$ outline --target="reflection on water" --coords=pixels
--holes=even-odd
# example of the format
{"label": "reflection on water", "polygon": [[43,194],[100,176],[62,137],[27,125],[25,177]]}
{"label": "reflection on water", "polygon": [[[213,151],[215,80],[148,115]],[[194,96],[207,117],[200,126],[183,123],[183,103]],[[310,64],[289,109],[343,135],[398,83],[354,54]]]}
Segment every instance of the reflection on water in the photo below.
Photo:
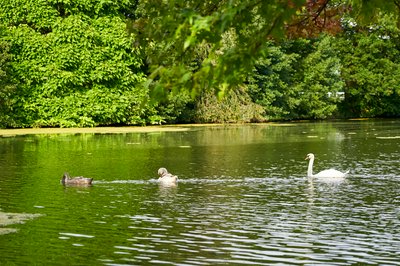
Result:
{"label": "reflection on water", "polygon": [[[8,213],[29,213],[41,216],[21,223],[6,226],[19,231],[2,235],[0,242],[0,263],[68,265],[257,265],[288,264],[311,265],[341,265],[366,264],[399,265],[400,249],[400,187],[399,162],[400,148],[396,136],[400,136],[400,121],[383,121],[361,122],[350,122],[290,124],[286,126],[256,125],[221,127],[195,127],[188,131],[151,133],[62,135],[54,136],[31,136],[0,139],[0,209]],[[331,168],[352,170],[345,182],[322,182],[306,177],[307,163],[304,158],[309,151],[316,154],[315,171]],[[58,183],[64,170],[72,174],[94,177],[93,187],[63,187]],[[157,182],[157,169],[163,165],[179,176],[177,187],[160,187]]]}

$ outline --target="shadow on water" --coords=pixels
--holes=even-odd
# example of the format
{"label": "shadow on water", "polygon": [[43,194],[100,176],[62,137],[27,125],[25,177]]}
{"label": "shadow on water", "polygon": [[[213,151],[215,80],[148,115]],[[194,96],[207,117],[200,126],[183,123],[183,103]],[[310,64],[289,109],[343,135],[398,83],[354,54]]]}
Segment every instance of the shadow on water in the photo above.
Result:
{"label": "shadow on water", "polygon": [[[9,231],[0,240],[0,264],[103,265],[255,265],[289,264],[310,265],[320,264],[333,265],[375,264],[398,265],[400,238],[399,208],[400,204],[399,162],[400,148],[396,136],[400,136],[400,121],[309,123],[282,125],[256,125],[208,127],[193,127],[186,131],[120,134],[43,135],[8,138],[0,138],[0,214],[24,214],[23,223],[0,223],[0,229]],[[316,153],[315,172],[333,167],[339,170],[352,169],[349,177],[343,182],[324,182],[306,177],[307,163],[304,158],[308,152]],[[64,171],[94,178],[93,187],[65,187],[58,183]],[[156,181],[158,167],[165,167],[180,178],[177,187],[161,187]]]}

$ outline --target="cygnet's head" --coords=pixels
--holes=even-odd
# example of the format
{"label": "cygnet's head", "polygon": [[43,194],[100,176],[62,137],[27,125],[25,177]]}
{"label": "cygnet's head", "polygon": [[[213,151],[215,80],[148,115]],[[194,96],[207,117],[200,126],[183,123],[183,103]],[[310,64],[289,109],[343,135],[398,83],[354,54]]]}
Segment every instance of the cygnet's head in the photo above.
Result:
{"label": "cygnet's head", "polygon": [[168,172],[166,168],[159,168],[158,171],[158,175],[161,177],[167,174],[168,174]]}

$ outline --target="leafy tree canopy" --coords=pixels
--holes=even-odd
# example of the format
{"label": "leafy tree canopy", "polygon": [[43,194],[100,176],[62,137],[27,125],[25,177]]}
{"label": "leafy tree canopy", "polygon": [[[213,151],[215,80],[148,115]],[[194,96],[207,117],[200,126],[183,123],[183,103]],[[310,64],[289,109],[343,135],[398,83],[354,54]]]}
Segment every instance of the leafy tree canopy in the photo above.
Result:
{"label": "leafy tree canopy", "polygon": [[373,21],[379,12],[398,12],[400,5],[398,0],[383,1],[377,0],[284,0],[257,1],[247,0],[224,0],[220,1],[180,0],[167,1],[157,0],[140,1],[135,18],[129,27],[140,37],[142,46],[147,48],[147,61],[151,75],[148,83],[154,86],[156,92],[184,89],[191,90],[194,94],[209,87],[223,93],[227,88],[243,81],[259,57],[267,51],[267,41],[271,39],[280,39],[285,36],[312,35],[322,31],[335,33],[341,30],[340,21],[344,14],[351,14],[362,23]]}
{"label": "leafy tree canopy", "polygon": [[0,26],[0,126],[10,123],[10,114],[12,111],[12,95],[15,91],[15,87],[11,79],[10,73],[10,65],[11,57],[9,53],[10,48],[8,43],[2,38],[7,35],[7,31],[5,27]]}
{"label": "leafy tree canopy", "polygon": [[395,24],[395,19],[390,15],[381,15],[377,24],[365,28],[361,27],[354,23],[347,24],[345,28],[344,37],[336,40],[335,49],[340,55],[343,66],[342,71],[342,77],[346,83],[346,98],[342,106],[350,116],[363,117],[390,116],[400,116],[400,89],[399,85],[400,77],[400,30]]}
{"label": "leafy tree canopy", "polygon": [[12,75],[17,84],[14,107],[14,119],[18,126],[87,126],[114,124],[144,124],[142,113],[148,97],[147,91],[138,85],[144,81],[145,77],[142,71],[142,57],[139,50],[134,47],[134,36],[127,34],[125,20],[121,13],[131,5],[129,0],[111,1],[83,0],[72,1],[64,0],[29,1],[25,0],[3,1],[0,11],[0,21],[7,25],[10,32],[7,37],[13,57],[12,66]]}
{"label": "leafy tree canopy", "polygon": [[[3,0],[0,10],[0,58],[0,126],[22,127],[27,126],[85,126],[174,122],[261,121],[271,119],[283,119],[324,118],[336,115],[339,110],[352,116],[399,115],[399,51],[398,15],[400,0],[273,0],[265,1],[235,0],[208,1],[192,0],[36,0]],[[344,90],[346,97],[330,97],[342,95]]]}

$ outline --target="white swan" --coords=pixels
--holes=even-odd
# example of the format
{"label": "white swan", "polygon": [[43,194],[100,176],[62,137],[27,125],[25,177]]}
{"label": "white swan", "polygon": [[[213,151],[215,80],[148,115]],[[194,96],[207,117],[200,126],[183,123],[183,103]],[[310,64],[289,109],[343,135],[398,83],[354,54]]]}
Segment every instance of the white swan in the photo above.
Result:
{"label": "white swan", "polygon": [[161,168],[158,170],[158,174],[160,177],[158,178],[158,182],[163,186],[176,186],[178,179],[178,177],[168,172],[166,168]]}
{"label": "white swan", "polygon": [[314,175],[313,172],[313,170],[314,154],[310,153],[308,154],[307,155],[306,160],[309,160],[308,168],[307,172],[307,176],[309,177],[320,178],[345,178],[345,177],[349,172],[349,170],[345,172],[344,173],[337,170],[333,169],[324,170]]}

